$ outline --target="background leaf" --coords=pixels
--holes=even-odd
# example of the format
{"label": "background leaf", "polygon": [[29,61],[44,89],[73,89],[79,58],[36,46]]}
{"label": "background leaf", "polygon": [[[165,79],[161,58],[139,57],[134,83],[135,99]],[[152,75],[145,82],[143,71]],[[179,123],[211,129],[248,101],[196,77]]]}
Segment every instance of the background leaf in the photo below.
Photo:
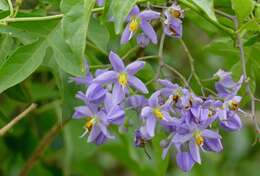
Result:
{"label": "background leaf", "polygon": [[37,42],[23,47],[21,47],[4,63],[0,69],[0,93],[7,89],[8,88],[24,80],[25,79],[37,69],[42,62],[45,55],[45,51],[46,47],[43,41],[41,40]]}
{"label": "background leaf", "polygon": [[[76,59],[81,60],[81,62],[84,57],[86,42],[86,38],[89,20],[90,19],[91,11],[95,3],[95,0],[63,0],[61,7],[65,14],[62,20],[62,30],[63,30],[66,42],[69,44],[72,50],[76,55]],[[71,5],[69,9],[67,8],[68,4],[72,4]],[[82,69],[84,69],[83,63],[82,61]]]}
{"label": "background leaf", "polygon": [[256,1],[250,0],[231,0],[232,4],[232,7],[236,14],[240,20],[245,20],[243,19],[247,18],[254,8],[255,2]]}
{"label": "background leaf", "polygon": [[217,21],[217,19],[215,15],[214,8],[214,1],[212,0],[192,0],[193,4],[194,3],[204,11],[208,16],[211,20],[216,21]]}
{"label": "background leaf", "polygon": [[108,11],[106,16],[108,20],[109,19],[113,19],[114,24],[115,26],[115,30],[116,34],[119,34],[121,31],[125,20],[127,16],[136,3],[138,1],[136,0],[108,0],[106,6],[108,7]]}

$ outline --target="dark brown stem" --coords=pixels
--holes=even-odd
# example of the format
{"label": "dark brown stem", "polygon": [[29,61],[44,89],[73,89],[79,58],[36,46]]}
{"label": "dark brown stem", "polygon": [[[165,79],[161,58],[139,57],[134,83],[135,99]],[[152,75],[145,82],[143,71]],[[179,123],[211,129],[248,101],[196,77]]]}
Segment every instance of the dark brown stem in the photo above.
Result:
{"label": "dark brown stem", "polygon": [[61,122],[63,123],[58,122],[57,124],[53,126],[51,130],[46,134],[30,157],[27,161],[24,166],[21,170],[19,176],[24,176],[28,175],[28,174],[33,167],[34,165],[42,155],[46,149],[51,143],[56,136],[67,123],[69,120],[68,118],[68,120]]}

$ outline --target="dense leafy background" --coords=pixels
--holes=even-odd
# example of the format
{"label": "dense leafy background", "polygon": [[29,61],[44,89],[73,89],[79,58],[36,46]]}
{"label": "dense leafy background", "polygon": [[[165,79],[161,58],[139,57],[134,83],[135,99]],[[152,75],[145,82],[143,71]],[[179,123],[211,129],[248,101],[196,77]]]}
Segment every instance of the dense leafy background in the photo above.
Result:
{"label": "dense leafy background", "polygon": [[[19,123],[4,136],[0,138],[0,175],[9,176],[17,175],[42,139],[54,125],[59,124],[66,119],[70,119],[75,105],[80,104],[74,98],[74,94],[80,88],[68,83],[68,78],[72,75],[84,75],[84,69],[83,64],[86,57],[92,66],[108,64],[107,54],[111,50],[116,51],[120,56],[124,56],[129,50],[136,48],[133,52],[128,55],[126,62],[132,61],[139,57],[150,55],[157,55],[159,46],[151,45],[145,49],[137,48],[134,40],[123,46],[119,45],[120,34],[124,25],[124,19],[134,4],[138,2],[143,8],[148,3],[135,0],[107,0],[104,8],[91,14],[91,9],[95,8],[95,0],[37,0],[24,0],[17,17],[32,17],[52,15],[63,13],[63,18],[44,21],[18,22],[0,26],[0,127],[4,126],[12,118],[33,102],[38,103],[38,108]],[[241,66],[239,60],[239,51],[233,38],[218,26],[224,26],[234,29],[233,23],[225,18],[214,13],[214,9],[219,9],[233,15],[237,15],[240,22],[240,31],[243,36],[247,60],[247,65],[251,88],[255,91],[256,97],[260,97],[259,89],[260,81],[260,28],[259,24],[260,14],[260,4],[253,0],[183,0],[179,0],[182,7],[186,9],[184,24],[184,33],[183,38],[195,59],[195,67],[201,79],[209,78],[220,68],[231,71],[236,80],[241,76]],[[57,136],[41,157],[28,175],[89,175],[93,176],[106,175],[147,175],[151,176],[172,175],[185,175],[176,166],[175,161],[168,158],[164,161],[160,159],[161,151],[159,144],[159,140],[163,133],[159,133],[148,150],[153,159],[149,160],[142,149],[133,148],[133,131],[123,135],[119,134],[117,139],[99,147],[88,143],[78,137],[82,133],[84,121],[71,120]],[[203,165],[197,165],[188,175],[201,175],[214,176],[222,175],[231,176],[246,175],[259,176],[260,150],[260,144],[252,145],[255,136],[254,129],[250,121],[246,119],[244,129],[237,133],[227,134],[223,132],[225,151],[221,154],[203,154]],[[188,78],[190,73],[189,63],[186,54],[177,39],[167,38],[164,53],[165,62],[173,66]],[[145,82],[151,80],[154,76],[157,65],[157,60],[150,60],[138,75]],[[0,0],[0,18],[4,19],[9,14],[6,0]],[[163,75],[179,83],[178,78],[165,70]],[[248,99],[243,89],[240,94],[245,97],[243,104],[244,109],[248,109]],[[191,85],[198,94],[201,88],[191,79]],[[151,4],[163,5],[164,0],[150,0]],[[137,116],[132,112],[128,112],[128,117],[134,120]],[[210,88],[214,86],[213,82],[207,82],[203,84]],[[158,37],[162,33],[161,28],[158,24],[157,29]],[[114,16],[114,23],[108,20],[110,15]],[[152,84],[149,88],[153,90],[157,86]],[[259,112],[256,117],[260,119]]]}

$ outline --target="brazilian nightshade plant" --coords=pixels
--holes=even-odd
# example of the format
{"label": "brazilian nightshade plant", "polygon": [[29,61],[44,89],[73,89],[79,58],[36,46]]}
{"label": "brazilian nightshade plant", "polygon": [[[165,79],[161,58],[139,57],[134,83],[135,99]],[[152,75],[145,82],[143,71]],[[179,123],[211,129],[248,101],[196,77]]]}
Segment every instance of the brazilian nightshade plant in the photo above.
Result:
{"label": "brazilian nightshade plant", "polygon": [[[225,160],[216,159],[215,163],[234,161],[234,158],[226,159],[230,150],[238,150],[240,157],[244,160],[242,151],[228,145],[238,145],[225,140],[232,138],[232,134],[240,135],[244,144],[244,127],[253,124],[256,132],[255,143],[259,141],[260,128],[256,119],[259,90],[257,91],[258,73],[260,66],[259,56],[260,18],[260,2],[255,0],[227,0],[221,1],[211,0],[41,0],[0,0],[0,102],[0,138],[0,162],[0,175],[38,175],[42,171],[46,175],[82,175],[87,170],[99,175],[106,174],[99,170],[105,165],[105,172],[113,170],[109,175],[132,175],[167,175],[173,170],[169,165],[179,168],[181,172],[189,172],[193,175],[210,168],[206,156],[224,156]],[[123,161],[118,170],[110,160],[110,155],[103,155],[107,153],[115,158]],[[28,101],[30,106],[12,119],[7,117],[21,110]],[[16,129],[9,130],[25,116],[30,117]],[[41,157],[48,146],[47,156],[57,152],[52,158]],[[125,173],[121,168],[122,164],[130,170]],[[94,167],[102,159],[109,160]],[[42,162],[37,162],[36,168],[32,168],[40,157]],[[25,144],[20,140],[29,137]],[[40,144],[32,151],[32,148],[36,143]],[[229,164],[222,167],[230,169]],[[235,170],[239,166],[232,166]],[[57,123],[51,128],[53,122]],[[247,166],[244,162],[239,164]],[[229,172],[234,175],[236,171]],[[21,171],[17,171],[21,166]]]}
{"label": "brazilian nightshade plant", "polygon": [[[173,147],[177,164],[183,171],[187,172],[191,170],[194,164],[202,164],[200,152],[219,152],[223,151],[222,136],[218,133],[220,127],[227,131],[236,131],[242,129],[242,124],[238,112],[244,112],[238,107],[242,97],[237,95],[244,80],[243,75],[237,83],[231,78],[231,73],[220,70],[213,76],[218,79],[215,84],[216,92],[216,96],[210,95],[206,97],[196,95],[191,89],[184,87],[165,79],[160,79],[154,80],[162,87],[154,92],[150,92],[151,96],[149,97],[138,94],[135,90],[147,95],[148,91],[144,83],[134,75],[145,66],[145,62],[141,61],[135,61],[126,66],[121,58],[115,53],[112,50],[109,55],[109,59],[112,69],[104,70],[94,78],[91,77],[88,69],[85,78],[76,77],[72,79],[78,84],[87,82],[86,93],[81,92],[77,93],[77,97],[84,101],[84,105],[75,108],[74,119],[86,117],[85,131],[82,136],[88,135],[88,142],[99,144],[103,144],[108,139],[115,139],[108,131],[109,126],[113,124],[119,127],[124,125],[124,115],[126,109],[135,109],[139,115],[140,126],[135,131],[134,142],[135,146],[143,148],[155,137],[157,126],[164,130],[169,136],[165,139],[161,139],[162,155],[163,160]],[[136,4],[130,12],[126,19],[127,24],[121,36],[121,44],[127,43],[141,27],[142,31],[137,38],[137,43],[144,48],[151,42],[157,44],[157,36],[150,22],[157,19],[161,16],[157,11],[147,10],[140,11],[139,7]],[[178,38],[182,38],[182,21],[184,17],[184,10],[178,5],[174,3],[163,11],[163,32],[168,36]],[[92,102],[93,99],[98,99],[99,101]]]}

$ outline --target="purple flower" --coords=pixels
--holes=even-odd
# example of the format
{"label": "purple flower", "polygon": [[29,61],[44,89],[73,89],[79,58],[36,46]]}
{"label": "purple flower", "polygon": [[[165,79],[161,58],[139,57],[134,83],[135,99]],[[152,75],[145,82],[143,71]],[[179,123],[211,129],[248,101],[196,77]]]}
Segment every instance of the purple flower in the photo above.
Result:
{"label": "purple flower", "polygon": [[[80,85],[85,85],[87,88],[86,92],[84,93],[81,91],[80,91],[76,94],[76,98],[83,100],[86,104],[89,103],[99,103],[104,100],[107,90],[103,88],[100,84],[94,83],[93,82],[93,77],[89,70],[89,65],[85,61],[86,75],[82,77],[75,77],[71,78],[71,80]],[[104,70],[97,70],[95,74],[96,77],[106,71]]]}
{"label": "purple flower", "polygon": [[113,93],[114,98],[117,103],[121,102],[125,97],[126,93],[128,93],[128,90],[129,86],[130,86],[145,94],[149,92],[148,91],[146,87],[142,81],[135,76],[134,76],[138,71],[144,67],[145,62],[140,61],[136,61],[130,64],[126,67],[125,66],[123,62],[119,57],[118,55],[112,52],[111,51],[109,57],[110,63],[111,63],[114,70],[108,71],[105,72],[96,77],[93,82],[100,84],[113,83],[113,86],[114,84],[112,95]]}
{"label": "purple flower", "polygon": [[79,106],[75,108],[75,111],[73,117],[76,119],[86,118],[86,123],[84,127],[85,131],[82,136],[82,137],[89,133],[88,138],[88,142],[91,143],[100,144],[104,143],[107,139],[114,139],[114,136],[111,136],[107,129],[110,124],[113,124],[120,125],[123,123],[124,119],[124,111],[113,101],[112,96],[111,94],[107,93],[104,102],[104,108],[101,108],[94,104],[88,104],[83,106]]}
{"label": "purple flower", "polygon": [[166,20],[165,18],[164,25],[164,32],[166,35],[178,38],[181,38],[182,36],[182,20],[180,19],[184,18],[184,12],[179,5],[174,4],[168,8],[167,9],[164,13]]}
{"label": "purple flower", "polygon": [[195,163],[193,159],[192,158],[191,154],[188,152],[178,152],[176,156],[176,162],[180,169],[184,171],[185,172],[186,172],[190,171]]}
{"label": "purple flower", "polygon": [[[223,147],[221,143],[221,136],[217,133],[211,130],[207,129],[202,129],[198,126],[188,126],[185,128],[189,129],[189,133],[178,133],[178,132],[173,136],[172,141],[176,147],[177,151],[182,152],[183,152],[183,148],[186,144],[187,145],[189,150],[185,151],[189,153],[191,157],[189,157],[188,157],[186,153],[185,156],[179,157],[180,161],[183,160],[188,161],[187,159],[189,158],[189,162],[194,163],[191,160],[200,164],[201,164],[200,147],[203,151],[207,150],[206,151],[218,152],[222,151]],[[183,167],[183,163],[179,161],[179,165],[183,171],[188,171],[193,167]],[[190,166],[189,164],[187,165]]]}
{"label": "purple flower", "polygon": [[82,135],[82,137],[89,133],[88,138],[88,140],[87,140],[89,143],[102,144],[108,139],[114,139],[114,136],[111,136],[108,131],[107,128],[108,124],[109,125],[105,114],[104,111],[98,111],[98,107],[96,105],[90,104],[87,106],[80,106],[75,108],[75,112],[73,116],[75,119],[86,118],[86,122],[84,127],[85,131]]}
{"label": "purple flower", "polygon": [[220,69],[214,76],[218,77],[219,79],[219,80],[216,84],[215,82],[215,87],[217,91],[219,97],[227,99],[230,99],[236,95],[241,87],[242,84],[244,80],[244,78],[242,75],[239,81],[237,83],[233,81],[232,77],[230,72],[226,72]]}
{"label": "purple flower", "polygon": [[163,124],[172,123],[174,119],[170,116],[169,111],[169,105],[170,105],[167,101],[166,103],[161,105],[159,102],[159,99],[160,91],[156,91],[158,92],[153,93],[148,101],[148,106],[144,107],[141,112],[141,117],[144,118],[145,122],[145,128],[150,138],[154,137],[155,129],[156,125],[156,121],[159,121],[165,123]]}
{"label": "purple flower", "polygon": [[142,32],[139,36],[138,34],[137,41],[138,45],[142,48],[144,48],[149,45],[150,41],[149,37],[143,33]]}
{"label": "purple flower", "polygon": [[156,44],[157,42],[157,37],[155,32],[151,24],[150,23],[151,20],[157,19],[160,17],[160,13],[150,10],[145,10],[141,12],[137,5],[131,11],[126,20],[128,23],[122,34],[121,39],[121,44],[127,43],[130,40],[140,27],[146,36],[150,39],[152,43]]}
{"label": "purple flower", "polygon": [[134,143],[136,147],[142,147],[142,149],[149,140],[150,140],[145,131],[144,132],[144,128],[141,127],[139,131],[139,129],[135,131],[135,134]]}
{"label": "purple flower", "polygon": [[105,2],[105,0],[96,0],[97,5],[99,6],[103,6]]}
{"label": "purple flower", "polygon": [[143,107],[148,105],[148,101],[147,100],[144,96],[140,95],[135,95],[128,98],[127,106],[128,105],[130,107],[132,107],[138,110],[141,110]]}
{"label": "purple flower", "polygon": [[220,124],[225,130],[230,131],[236,131],[242,128],[242,123],[237,113],[237,112],[239,109],[239,104],[241,100],[241,98],[240,96],[236,96],[231,99],[232,100],[227,100],[218,108],[217,113],[218,119],[220,120]]}

